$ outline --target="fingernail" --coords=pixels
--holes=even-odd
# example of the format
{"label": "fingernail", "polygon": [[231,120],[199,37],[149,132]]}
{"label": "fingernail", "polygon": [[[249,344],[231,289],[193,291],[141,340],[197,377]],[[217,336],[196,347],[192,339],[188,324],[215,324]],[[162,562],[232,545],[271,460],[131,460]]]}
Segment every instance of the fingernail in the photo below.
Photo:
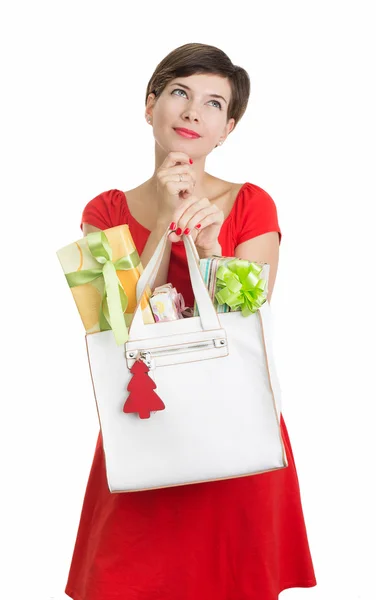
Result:
{"label": "fingernail", "polygon": [[188,228],[187,227],[184,231],[184,235],[188,235],[189,234],[191,230]]}
{"label": "fingernail", "polygon": [[176,235],[180,236],[182,234],[182,230],[179,226],[178,230],[177,228],[175,232],[176,234]]}
{"label": "fingernail", "polygon": [[176,223],[172,222],[171,223],[169,227],[170,230],[175,230],[176,228]]}
{"label": "fingernail", "polygon": [[193,164],[193,160],[190,158],[189,160],[190,164]]}
{"label": "fingernail", "polygon": [[200,229],[201,228],[201,224],[197,224],[195,227],[196,229]]}

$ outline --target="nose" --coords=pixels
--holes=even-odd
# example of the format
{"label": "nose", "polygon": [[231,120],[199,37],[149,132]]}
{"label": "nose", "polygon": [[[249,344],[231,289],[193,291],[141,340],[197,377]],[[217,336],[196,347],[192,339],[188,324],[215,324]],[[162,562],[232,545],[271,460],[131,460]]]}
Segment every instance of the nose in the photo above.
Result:
{"label": "nose", "polygon": [[189,121],[200,122],[200,116],[199,112],[195,106],[191,104],[189,107],[187,107],[183,114],[183,119]]}

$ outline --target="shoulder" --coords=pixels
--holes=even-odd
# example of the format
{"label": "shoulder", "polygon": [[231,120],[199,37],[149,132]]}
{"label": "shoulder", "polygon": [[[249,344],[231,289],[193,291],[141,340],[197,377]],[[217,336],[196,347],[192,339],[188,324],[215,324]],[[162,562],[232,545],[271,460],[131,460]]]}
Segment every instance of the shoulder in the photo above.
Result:
{"label": "shoulder", "polygon": [[100,193],[89,201],[84,207],[81,220],[81,229],[84,222],[104,230],[125,223],[127,218],[127,207],[125,199],[125,195],[123,191],[118,189],[111,189]]}
{"label": "shoulder", "polygon": [[262,234],[273,231],[278,231],[280,240],[282,236],[279,224],[277,208],[275,201],[268,192],[261,187],[253,183],[247,181],[241,187],[239,191],[234,205],[232,214],[237,244]]}
{"label": "shoulder", "polygon": [[275,209],[276,205],[273,199],[269,193],[261,187],[248,181],[242,184],[238,192],[238,196],[236,204],[236,208],[239,210],[244,210],[251,211],[257,209],[257,208],[262,210]]}

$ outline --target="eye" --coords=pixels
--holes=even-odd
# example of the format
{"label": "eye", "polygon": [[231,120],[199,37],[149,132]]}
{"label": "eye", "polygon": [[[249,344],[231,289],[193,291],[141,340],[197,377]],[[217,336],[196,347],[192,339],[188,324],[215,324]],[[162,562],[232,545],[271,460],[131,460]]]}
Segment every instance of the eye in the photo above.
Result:
{"label": "eye", "polygon": [[180,91],[184,93],[185,94],[187,93],[182,89],[176,88],[178,89],[174,89],[172,93],[172,94],[177,91]]}
{"label": "eye", "polygon": [[[170,93],[173,94],[178,91],[181,92],[182,92],[187,95],[185,90],[184,90],[180,88],[176,88]],[[215,100],[211,100],[210,102],[214,102],[219,106],[217,106],[221,111],[222,109],[221,103]]]}
{"label": "eye", "polygon": [[222,108],[220,102],[219,102],[215,100],[211,100],[210,102],[216,102],[216,104],[217,104],[219,109],[221,109]]}

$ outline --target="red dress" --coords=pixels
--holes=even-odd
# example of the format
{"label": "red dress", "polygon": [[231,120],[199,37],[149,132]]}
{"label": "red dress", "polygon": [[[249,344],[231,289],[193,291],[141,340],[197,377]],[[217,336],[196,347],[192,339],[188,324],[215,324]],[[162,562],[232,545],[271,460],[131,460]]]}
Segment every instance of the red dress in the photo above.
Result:
{"label": "red dress", "polygon": [[[285,422],[281,415],[281,427],[289,466],[282,470],[245,477],[139,492],[111,494],[107,485],[101,431],[98,438],[85,496],[70,570],[65,593],[75,600],[277,600],[279,592],[287,588],[316,586],[316,581],[307,536],[296,469]],[[270,231],[280,231],[275,203],[267,193],[256,185],[246,182],[239,191],[231,212],[224,222],[219,237],[224,256],[233,256],[235,248],[241,242]],[[114,189],[100,194],[88,203],[84,210],[82,221],[103,229],[127,223],[140,256],[150,232],[133,218],[129,211],[124,192]],[[168,280],[183,294],[188,306],[193,306],[193,294],[189,278],[183,242],[172,243]]]}

